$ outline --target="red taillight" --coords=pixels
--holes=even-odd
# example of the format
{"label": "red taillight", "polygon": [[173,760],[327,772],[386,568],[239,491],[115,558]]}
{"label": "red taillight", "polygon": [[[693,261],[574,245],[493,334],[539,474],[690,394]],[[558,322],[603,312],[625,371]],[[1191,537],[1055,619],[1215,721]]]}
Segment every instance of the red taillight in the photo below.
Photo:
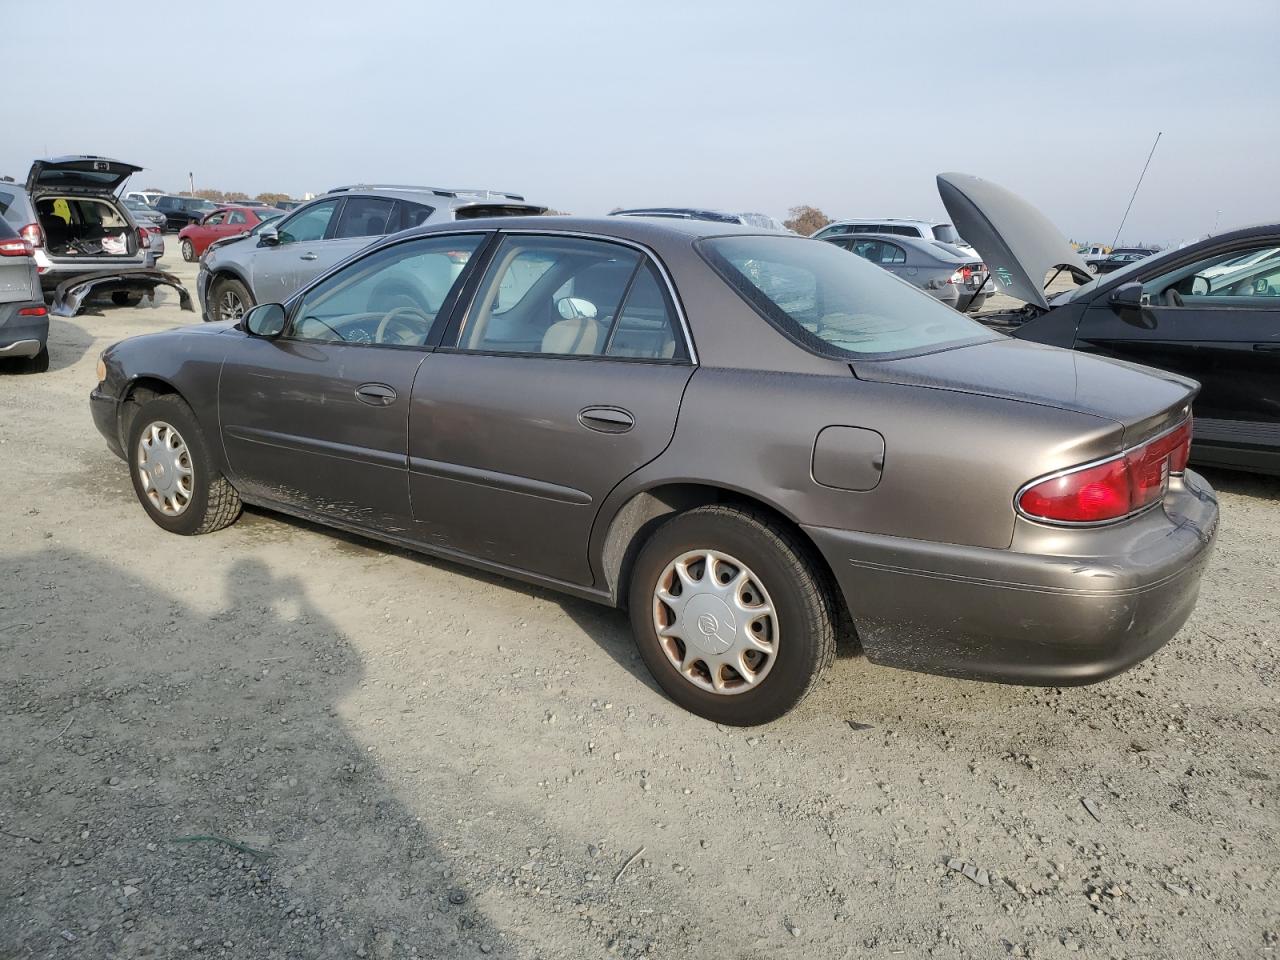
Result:
{"label": "red taillight", "polygon": [[21,308],[18,312],[18,316],[43,316],[47,315],[47,308],[44,306],[36,306],[32,307]]}
{"label": "red taillight", "polygon": [[140,248],[144,249],[149,248],[151,240],[151,235],[153,231],[148,227],[140,226],[138,228],[139,244]]}
{"label": "red taillight", "polygon": [[965,278],[961,270],[956,270],[950,277],[947,282],[950,284],[959,284],[963,283]]}
{"label": "red taillight", "polygon": [[19,230],[19,234],[30,244],[32,248],[38,249],[44,246],[44,237],[42,229],[37,223],[32,223],[24,226]]}
{"label": "red taillight", "polygon": [[1162,497],[1167,489],[1169,477],[1184,472],[1189,457],[1192,425],[1190,417],[1174,430],[1105,462],[1070,471],[1035,483],[1023,490],[1017,501],[1018,510],[1032,518],[1065,523],[1097,523],[1121,518],[1145,508]]}
{"label": "red taillight", "polygon": [[33,247],[27,239],[23,238],[11,238],[13,239],[0,240],[0,256],[13,257],[19,257],[30,256],[33,252]]}

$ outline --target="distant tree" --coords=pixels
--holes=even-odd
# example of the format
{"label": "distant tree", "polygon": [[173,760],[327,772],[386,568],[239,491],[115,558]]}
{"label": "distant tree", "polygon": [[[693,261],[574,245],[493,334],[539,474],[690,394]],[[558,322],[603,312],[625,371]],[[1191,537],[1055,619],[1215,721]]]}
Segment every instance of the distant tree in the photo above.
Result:
{"label": "distant tree", "polygon": [[291,199],[289,195],[284,193],[266,192],[258,194],[254,199],[271,204],[272,203],[287,201]]}
{"label": "distant tree", "polygon": [[159,188],[154,187],[145,188],[143,192],[150,193],[163,193],[167,192]]}
{"label": "distant tree", "polygon": [[189,193],[183,195],[189,195],[217,202],[223,201],[225,197],[224,191],[206,188],[195,191],[193,195]]}
{"label": "distant tree", "polygon": [[236,201],[249,199],[249,195],[247,193],[239,191],[230,191],[225,193],[223,199],[227,201]]}
{"label": "distant tree", "polygon": [[816,207],[809,205],[802,205],[789,208],[790,218],[784,221],[784,226],[803,236],[808,236],[832,222],[828,216]]}

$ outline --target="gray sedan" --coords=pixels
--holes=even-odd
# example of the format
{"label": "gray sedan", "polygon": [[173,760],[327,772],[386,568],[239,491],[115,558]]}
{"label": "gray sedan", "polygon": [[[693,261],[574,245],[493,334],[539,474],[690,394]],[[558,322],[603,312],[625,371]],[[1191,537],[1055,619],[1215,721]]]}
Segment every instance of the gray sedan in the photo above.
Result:
{"label": "gray sedan", "polygon": [[975,311],[981,307],[993,291],[993,285],[987,282],[989,275],[985,266],[977,257],[956,246],[939,241],[897,235],[859,234],[829,235],[818,238],[847,250],[886,269],[910,283],[919,287],[948,305],[963,312]]}
{"label": "gray sedan", "polygon": [[246,502],[628,610],[639,651],[663,690],[694,713],[728,724],[757,724],[781,716],[812,689],[844,639],[878,663],[971,678],[1049,685],[1089,683],[1115,674],[1158,650],[1190,615],[1219,520],[1213,490],[1186,467],[1192,380],[1002,337],[874,267],[819,241],[704,222],[619,218],[508,218],[436,224],[382,238],[280,303],[258,304],[239,322],[216,322],[124,340],[104,351],[90,409],[109,447],[125,460],[139,503],[156,525],[177,534],[207,534],[234,522]]}

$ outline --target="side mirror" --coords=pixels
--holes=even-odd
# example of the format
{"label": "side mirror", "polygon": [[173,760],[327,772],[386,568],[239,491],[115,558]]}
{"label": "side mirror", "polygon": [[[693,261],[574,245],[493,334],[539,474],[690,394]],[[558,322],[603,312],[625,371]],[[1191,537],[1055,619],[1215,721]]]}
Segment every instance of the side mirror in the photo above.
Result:
{"label": "side mirror", "polygon": [[1115,307],[1123,309],[1141,307],[1143,302],[1143,285],[1135,280],[1120,285],[1110,294],[1110,304]]}
{"label": "side mirror", "polygon": [[259,246],[275,246],[280,244],[280,240],[278,232],[274,226],[266,226],[258,234],[259,240],[258,242]]}
{"label": "side mirror", "polygon": [[284,307],[278,303],[268,303],[258,305],[250,309],[242,321],[243,329],[252,336],[261,338],[270,339],[280,336],[284,329],[286,321],[286,315]]}

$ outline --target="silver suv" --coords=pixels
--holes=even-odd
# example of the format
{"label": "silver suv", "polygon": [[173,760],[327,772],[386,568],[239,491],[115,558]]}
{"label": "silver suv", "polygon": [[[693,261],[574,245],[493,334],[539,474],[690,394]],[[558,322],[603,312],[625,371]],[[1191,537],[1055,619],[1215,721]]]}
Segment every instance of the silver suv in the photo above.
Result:
{"label": "silver suv", "polygon": [[375,238],[428,223],[499,216],[540,215],[548,208],[526,203],[521,195],[503,192],[392,185],[354,185],[334,189],[249,235],[211,246],[202,257],[197,277],[197,293],[205,320],[237,320],[256,303],[282,302],[329,268],[370,243]]}
{"label": "silver suv", "polygon": [[[11,181],[0,181],[0,214],[31,246],[44,292],[53,291],[68,279],[104,271],[132,271],[154,269],[156,257],[150,228],[138,225],[116,191],[141,167],[97,156],[67,156],[34,161],[23,186]],[[120,289],[112,292],[112,300],[119,304],[140,302],[142,292]]]}
{"label": "silver suv", "polygon": [[829,239],[835,236],[864,233],[895,235],[933,240],[959,247],[966,255],[977,256],[975,249],[961,238],[952,224],[915,219],[895,218],[875,219],[846,219],[833,222],[812,234],[815,239]]}

